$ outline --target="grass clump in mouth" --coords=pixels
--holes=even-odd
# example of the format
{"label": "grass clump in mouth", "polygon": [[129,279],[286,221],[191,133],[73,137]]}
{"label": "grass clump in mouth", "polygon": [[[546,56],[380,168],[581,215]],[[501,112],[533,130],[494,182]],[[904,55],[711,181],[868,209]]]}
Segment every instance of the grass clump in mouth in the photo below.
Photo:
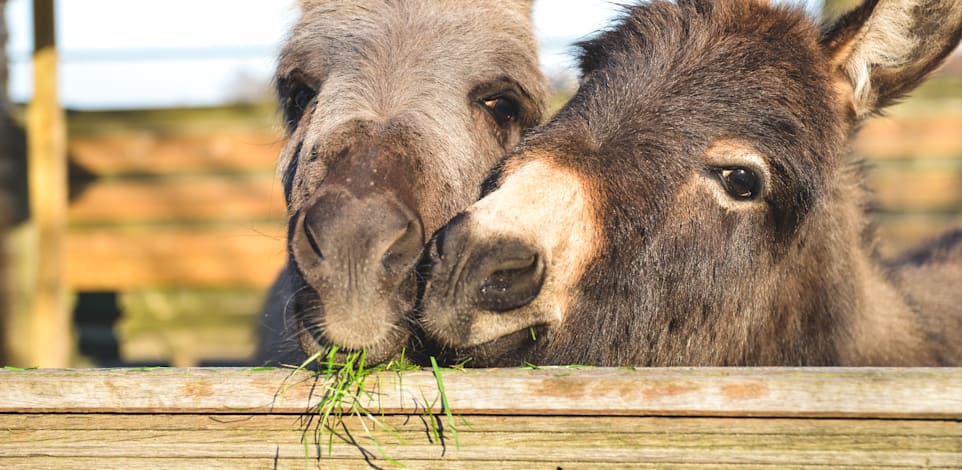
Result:
{"label": "grass clump in mouth", "polygon": [[[335,437],[357,448],[367,460],[377,457],[398,466],[404,465],[386,454],[374,433],[375,429],[380,429],[399,443],[404,444],[400,431],[385,420],[379,400],[379,385],[368,387],[368,378],[380,372],[398,372],[420,370],[419,366],[408,363],[403,350],[399,358],[371,367],[366,366],[366,350],[340,352],[336,345],[327,350],[316,353],[293,369],[292,373],[305,370],[314,363],[318,364],[312,394],[320,394],[319,402],[307,418],[301,438],[304,446],[305,460],[309,459],[311,444],[316,445],[319,459],[322,455],[322,450],[326,446],[328,455],[332,455]],[[432,370],[436,381],[443,411],[447,416],[447,421],[456,444],[460,448],[454,420],[444,389],[439,368],[435,359],[431,357]],[[415,406],[423,406],[422,419],[429,426],[431,437],[444,448],[444,439],[438,425],[440,421],[433,413],[433,407],[436,403],[429,403],[426,397],[422,395],[423,402]],[[351,418],[361,426],[367,439],[375,448],[377,455],[364,448],[348,428],[345,418]],[[377,410],[369,410],[366,403],[378,403]],[[401,375],[397,386],[401,389]]]}

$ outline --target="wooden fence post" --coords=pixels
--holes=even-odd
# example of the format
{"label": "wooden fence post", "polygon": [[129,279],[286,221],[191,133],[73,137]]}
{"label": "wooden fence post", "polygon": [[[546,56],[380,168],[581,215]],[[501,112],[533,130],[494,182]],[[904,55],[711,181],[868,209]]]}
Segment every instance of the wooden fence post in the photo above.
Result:
{"label": "wooden fence post", "polygon": [[6,50],[7,32],[5,12],[6,0],[0,0],[0,364],[4,364],[8,359],[8,319],[10,314],[8,306],[7,285],[6,245],[7,235],[11,221],[10,186],[11,159],[9,145],[11,138],[11,132],[10,105],[7,93],[8,79],[8,74]]}
{"label": "wooden fence post", "polygon": [[57,53],[55,37],[54,0],[34,0],[34,95],[27,112],[29,194],[31,218],[36,230],[36,266],[35,289],[31,310],[33,337],[33,365],[44,367],[64,367],[68,365],[72,348],[71,322],[64,277],[63,261],[67,198],[66,133],[64,112],[58,100],[57,73]]}

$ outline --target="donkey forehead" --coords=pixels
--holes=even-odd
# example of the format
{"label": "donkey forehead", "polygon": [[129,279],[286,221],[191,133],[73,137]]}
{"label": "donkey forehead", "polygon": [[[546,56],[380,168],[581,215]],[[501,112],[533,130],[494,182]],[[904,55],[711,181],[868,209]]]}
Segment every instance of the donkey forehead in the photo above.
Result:
{"label": "donkey forehead", "polygon": [[282,52],[277,73],[282,77],[295,68],[317,76],[322,81],[330,72],[348,73],[359,65],[375,67],[385,76],[418,74],[423,78],[453,82],[488,79],[499,74],[517,74],[519,81],[536,79],[536,45],[531,28],[530,12],[516,4],[521,2],[426,0],[341,0],[320,2],[305,2],[303,14]]}
{"label": "donkey forehead", "polygon": [[818,45],[819,29],[800,9],[785,7],[772,8],[757,2],[735,2],[727,0],[708,2],[697,1],[674,4],[661,2],[636,7],[613,29],[582,45],[581,63],[585,78],[578,111],[586,116],[592,132],[600,143],[626,138],[618,134],[628,128],[633,133],[650,130],[670,143],[687,142],[707,147],[713,139],[741,134],[763,145],[766,139],[776,144],[814,130],[832,107],[830,98],[824,91],[829,81],[827,64]]}

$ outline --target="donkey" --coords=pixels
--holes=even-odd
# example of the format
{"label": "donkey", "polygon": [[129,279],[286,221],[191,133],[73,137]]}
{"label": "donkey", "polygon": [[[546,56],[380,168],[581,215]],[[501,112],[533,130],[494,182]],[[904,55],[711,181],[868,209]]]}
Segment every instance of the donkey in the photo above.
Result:
{"label": "donkey", "polygon": [[857,160],[847,155],[851,137],[861,123],[917,86],[959,43],[962,32],[962,0],[868,0],[830,25],[819,26],[797,7],[769,5],[759,0],[657,0],[633,7],[607,31],[580,45],[581,86],[571,101],[546,125],[526,135],[520,147],[498,165],[485,186],[485,196],[438,233],[429,251],[433,266],[425,289],[421,317],[425,330],[461,359],[471,356],[475,365],[564,364],[671,366],[962,365],[962,229],[889,264],[878,259],[871,225],[863,214],[868,200]]}
{"label": "donkey", "polygon": [[337,347],[341,351],[366,350],[368,363],[386,361],[400,352],[412,336],[414,326],[410,316],[419,287],[415,269],[429,235],[478,198],[480,185],[492,166],[520,140],[522,131],[539,123],[545,107],[547,88],[539,67],[531,18],[532,0],[300,0],[301,15],[279,57],[275,81],[287,128],[287,141],[278,165],[288,210],[288,262],[267,297],[256,361],[263,363],[296,363],[313,353]]}

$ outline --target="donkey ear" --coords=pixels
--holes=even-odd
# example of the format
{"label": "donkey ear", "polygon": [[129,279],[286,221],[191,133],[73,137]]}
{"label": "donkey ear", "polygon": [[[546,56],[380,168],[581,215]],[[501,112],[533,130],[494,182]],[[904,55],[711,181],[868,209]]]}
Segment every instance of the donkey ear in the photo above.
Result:
{"label": "donkey ear", "polygon": [[962,0],[865,0],[863,4],[843,16],[823,33],[822,43],[832,57],[838,78],[848,85],[856,117],[860,120],[889,105],[919,85],[958,45],[962,36]]}

